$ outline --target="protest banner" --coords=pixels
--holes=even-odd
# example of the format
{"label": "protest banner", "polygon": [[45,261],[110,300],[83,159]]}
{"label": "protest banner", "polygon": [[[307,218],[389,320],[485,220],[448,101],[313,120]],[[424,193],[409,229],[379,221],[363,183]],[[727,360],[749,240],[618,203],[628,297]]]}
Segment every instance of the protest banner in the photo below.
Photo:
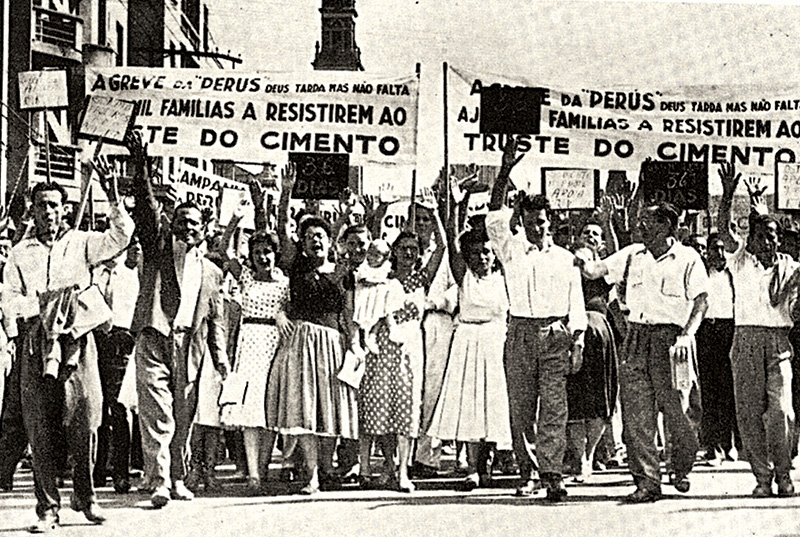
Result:
{"label": "protest banner", "polygon": [[20,109],[35,109],[60,108],[68,106],[67,82],[66,70],[52,70],[20,72],[18,76],[20,100]]}
{"label": "protest banner", "polygon": [[594,170],[570,168],[542,168],[542,193],[547,195],[553,209],[593,209],[596,205],[599,188],[599,170]]}
{"label": "protest banner", "polygon": [[133,122],[135,104],[131,102],[104,96],[88,96],[79,131],[79,136],[83,138],[122,144],[125,136]]}
{"label": "protest banner", "polygon": [[142,129],[143,139],[152,154],[254,162],[264,161],[285,162],[287,152],[307,152],[349,154],[352,166],[376,162],[409,165],[416,165],[416,141],[419,80],[416,73],[402,76],[381,76],[359,72],[251,73],[123,67],[93,68],[86,67],[86,85],[88,94],[135,101],[137,111],[136,126]]}
{"label": "protest banner", "polygon": [[719,162],[732,161],[743,176],[768,177],[772,183],[775,159],[790,162],[800,161],[800,87],[787,85],[749,86],[699,86],[668,88],[593,87],[589,85],[573,88],[559,87],[523,77],[485,74],[445,65],[446,157],[451,165],[466,164],[499,166],[507,135],[487,132],[481,127],[481,101],[483,91],[496,85],[537,90],[540,101],[539,134],[518,134],[519,152],[527,154],[514,169],[511,178],[516,185],[531,192],[540,191],[541,168],[580,168],[601,170],[601,187],[610,172],[623,173],[631,180],[638,178],[641,163],[647,158],[665,162],[706,163],[706,180],[712,192],[721,193],[717,171]]}

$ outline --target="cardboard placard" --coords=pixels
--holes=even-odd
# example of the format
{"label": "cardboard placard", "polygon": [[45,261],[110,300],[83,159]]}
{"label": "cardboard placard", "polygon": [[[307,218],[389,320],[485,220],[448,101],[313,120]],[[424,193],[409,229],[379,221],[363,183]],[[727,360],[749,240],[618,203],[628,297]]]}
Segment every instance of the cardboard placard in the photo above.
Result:
{"label": "cardboard placard", "polygon": [[296,180],[291,196],[296,199],[338,199],[339,195],[348,186],[349,176],[349,154],[319,153],[289,153],[289,162],[295,164],[296,170]]}
{"label": "cardboard placard", "polygon": [[20,109],[64,108],[68,106],[67,77],[65,70],[47,70],[45,71],[34,71],[20,72],[18,76],[20,97]]}
{"label": "cardboard placard", "polygon": [[775,202],[777,210],[797,211],[800,210],[800,164],[784,162],[776,162],[775,185]]}
{"label": "cardboard placard", "polygon": [[708,162],[654,161],[644,161],[642,165],[642,184],[644,200],[648,205],[663,202],[669,202],[679,209],[707,210],[709,198],[708,183]]}
{"label": "cardboard placard", "polygon": [[542,168],[542,178],[541,191],[549,199],[552,209],[592,209],[596,207],[599,190],[599,170],[572,168]]}
{"label": "cardboard placard", "polygon": [[113,143],[122,144],[128,129],[132,126],[134,119],[135,103],[107,96],[95,95],[87,98],[86,104],[79,133],[81,138],[100,140]]}
{"label": "cardboard placard", "polygon": [[220,226],[227,226],[230,221],[234,211],[242,199],[248,199],[250,202],[245,212],[244,218],[239,222],[239,227],[247,229],[255,229],[255,221],[254,219],[255,213],[249,190],[241,190],[229,188],[223,188],[221,196],[220,215],[219,222]]}
{"label": "cardboard placard", "polygon": [[482,88],[480,95],[480,132],[496,134],[539,134],[542,102],[542,88],[514,87],[506,85],[493,84],[490,86]]}

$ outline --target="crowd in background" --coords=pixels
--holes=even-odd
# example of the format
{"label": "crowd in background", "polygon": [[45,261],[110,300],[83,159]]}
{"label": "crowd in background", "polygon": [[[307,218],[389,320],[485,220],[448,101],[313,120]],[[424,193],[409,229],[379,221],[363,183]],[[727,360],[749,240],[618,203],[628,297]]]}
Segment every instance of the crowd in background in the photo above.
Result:
{"label": "crowd in background", "polygon": [[[436,199],[412,199],[404,228],[390,244],[381,238],[386,202],[345,191],[337,220],[332,224],[317,214],[313,200],[292,220],[288,203],[296,174],[290,165],[283,170],[275,223],[264,185],[254,181],[224,230],[216,228],[213,213],[155,191],[152,162],[138,136],[127,138],[133,203],[122,203],[116,170],[99,157],[93,165],[111,205],[106,230],[84,231],[65,222],[66,192],[57,183],[40,183],[31,190],[28,216],[15,224],[4,218],[1,351],[0,489],[10,491],[19,461],[28,457],[34,473],[38,521],[33,530],[46,532],[58,526],[59,483],[71,474],[74,490],[71,506],[99,524],[106,516],[96,505],[94,489],[109,482],[119,494],[131,491],[131,469],[142,470],[136,489],[148,493],[155,507],[221,488],[215,472],[226,449],[252,494],[268,494],[278,480],[295,482],[301,495],[336,489],[349,480],[361,487],[414,491],[414,481],[440,475],[442,449],[464,450],[462,490],[491,485],[493,473],[519,473],[518,496],[529,496],[542,488],[550,502],[566,499],[565,479],[583,483],[595,469],[627,464],[637,488],[625,501],[649,502],[661,499],[661,462],[665,460],[667,481],[681,493],[690,489],[689,474],[699,455],[712,466],[737,458],[749,461],[756,481],[755,497],[794,495],[790,463],[797,451],[792,392],[793,329],[799,276],[796,252],[780,252],[780,225],[768,215],[759,183],[745,180],[751,203],[748,236],[740,237],[731,222],[731,201],[740,179],[731,163],[719,166],[723,195],[715,231],[706,236],[686,232],[679,211],[669,203],[647,204],[635,186],[601,196],[597,210],[565,216],[552,210],[545,196],[508,191],[511,172],[520,158],[513,140],[507,143],[499,173],[491,188],[470,179],[452,187],[445,173],[435,185]],[[489,214],[469,215],[469,197],[490,189]],[[255,212],[255,230],[243,231],[239,224],[249,209]]]}

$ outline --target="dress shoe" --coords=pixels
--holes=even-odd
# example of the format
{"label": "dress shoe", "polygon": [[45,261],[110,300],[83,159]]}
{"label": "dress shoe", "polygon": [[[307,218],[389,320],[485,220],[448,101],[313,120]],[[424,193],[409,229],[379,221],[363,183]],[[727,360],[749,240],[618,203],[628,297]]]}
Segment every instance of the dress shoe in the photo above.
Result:
{"label": "dress shoe", "polygon": [[795,495],[795,489],[792,481],[790,475],[783,475],[785,476],[776,477],[777,489],[777,495],[780,497],[791,497]]}
{"label": "dress shoe", "polygon": [[675,473],[671,473],[669,477],[669,482],[678,492],[685,493],[689,491],[691,484],[687,476],[678,477]]}
{"label": "dress shoe", "polygon": [[407,478],[399,478],[398,483],[398,491],[404,493],[411,493],[415,491],[415,486],[410,479],[406,477]]}
{"label": "dress shoe", "polygon": [[309,483],[298,492],[302,495],[308,495],[308,496],[317,494],[320,490],[319,486],[315,484]]}
{"label": "dress shoe", "polygon": [[661,492],[657,491],[642,489],[638,489],[623,499],[624,503],[634,504],[651,503],[658,501],[662,498]]}
{"label": "dress shoe", "polygon": [[35,533],[40,534],[45,533],[49,533],[55,530],[59,527],[59,516],[51,510],[48,510],[40,517],[36,524],[35,524],[29,528],[30,533]]}
{"label": "dress shoe", "polygon": [[131,487],[130,480],[126,477],[114,479],[113,487],[116,493],[121,494],[126,494],[130,491]]}
{"label": "dress shoe", "polygon": [[106,517],[104,513],[94,501],[86,504],[82,504],[72,503],[72,509],[83,514],[87,520],[95,524],[101,524],[106,521]]}
{"label": "dress shoe", "polygon": [[461,489],[468,492],[473,490],[480,485],[480,479],[479,474],[475,473],[469,475],[462,481],[461,485]]}
{"label": "dress shoe", "polygon": [[519,497],[526,497],[531,496],[534,492],[543,488],[543,486],[540,480],[531,479],[527,481],[522,485],[516,489],[515,495]]}
{"label": "dress shoe", "polygon": [[751,496],[758,498],[764,498],[771,497],[773,494],[771,484],[766,484],[762,483],[757,485],[753,491]]}
{"label": "dress shoe", "polygon": [[161,508],[167,505],[170,500],[170,493],[168,489],[164,486],[160,486],[155,489],[151,496],[151,501],[152,505],[156,508]]}
{"label": "dress shoe", "polygon": [[179,480],[174,483],[171,491],[170,492],[170,496],[172,500],[185,501],[191,501],[194,497],[194,493],[188,489],[183,481]]}
{"label": "dress shoe", "polygon": [[418,479],[434,479],[438,477],[438,472],[436,468],[415,461],[409,469],[409,473],[411,477]]}
{"label": "dress shoe", "polygon": [[554,503],[560,503],[565,501],[568,494],[566,489],[560,484],[555,484],[547,487],[547,492],[546,497],[547,501]]}

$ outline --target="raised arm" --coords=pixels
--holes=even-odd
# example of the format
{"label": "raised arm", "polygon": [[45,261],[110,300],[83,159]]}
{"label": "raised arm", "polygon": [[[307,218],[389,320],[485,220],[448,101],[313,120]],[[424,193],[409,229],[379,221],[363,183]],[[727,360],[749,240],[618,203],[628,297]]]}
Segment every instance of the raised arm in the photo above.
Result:
{"label": "raised arm", "polygon": [[429,289],[438,271],[444,256],[446,248],[444,236],[444,232],[442,224],[437,215],[434,211],[434,216],[436,220],[436,224],[434,228],[433,237],[436,248],[423,271],[424,271],[426,279],[426,289]]}
{"label": "raised arm", "polygon": [[254,221],[256,230],[268,230],[269,226],[269,220],[266,205],[266,189],[260,181],[256,180],[250,180],[248,185],[254,207]]}
{"label": "raised arm", "polygon": [[296,172],[294,164],[288,163],[281,171],[281,189],[279,203],[277,213],[277,231],[280,243],[281,251],[281,267],[286,268],[290,267],[295,255],[295,248],[289,231],[290,205],[291,193],[293,189],[296,177]]}
{"label": "raised arm", "polygon": [[605,252],[607,256],[619,250],[619,242],[613,224],[614,216],[616,212],[616,208],[614,200],[610,195],[606,194],[602,196],[598,210],[600,222],[603,230],[605,246]]}
{"label": "raised arm", "polygon": [[232,242],[234,236],[250,202],[244,197],[234,209],[230,220],[217,246],[217,252],[224,261],[232,275],[238,279],[241,275],[241,265],[239,262],[236,250]]}
{"label": "raised arm", "polygon": [[523,158],[524,153],[517,156],[517,140],[512,136],[508,134],[506,144],[503,154],[501,168],[498,175],[495,179],[489,204],[489,211],[499,210],[504,205],[510,177],[510,173],[515,165]]}
{"label": "raised arm", "polygon": [[726,251],[731,252],[736,251],[739,246],[740,241],[734,234],[731,228],[731,209],[733,197],[736,189],[741,178],[741,174],[736,172],[733,162],[724,162],[719,165],[718,174],[722,183],[723,191],[718,210],[717,227],[719,235],[725,246]]}
{"label": "raised arm", "polygon": [[110,205],[109,218],[109,228],[103,233],[93,232],[87,235],[86,250],[87,262],[92,266],[109,259],[117,255],[128,246],[134,231],[134,223],[121,203],[118,190],[118,174],[106,161],[98,156],[93,163],[94,168],[98,173],[100,185],[106,195]]}
{"label": "raised arm", "polygon": [[132,212],[133,219],[144,256],[151,258],[158,255],[158,239],[163,221],[159,204],[155,197],[150,180],[150,172],[146,146],[142,142],[141,135],[135,131],[131,131],[126,137],[125,141],[131,157],[130,162],[133,174],[133,190],[135,201],[135,207]]}

